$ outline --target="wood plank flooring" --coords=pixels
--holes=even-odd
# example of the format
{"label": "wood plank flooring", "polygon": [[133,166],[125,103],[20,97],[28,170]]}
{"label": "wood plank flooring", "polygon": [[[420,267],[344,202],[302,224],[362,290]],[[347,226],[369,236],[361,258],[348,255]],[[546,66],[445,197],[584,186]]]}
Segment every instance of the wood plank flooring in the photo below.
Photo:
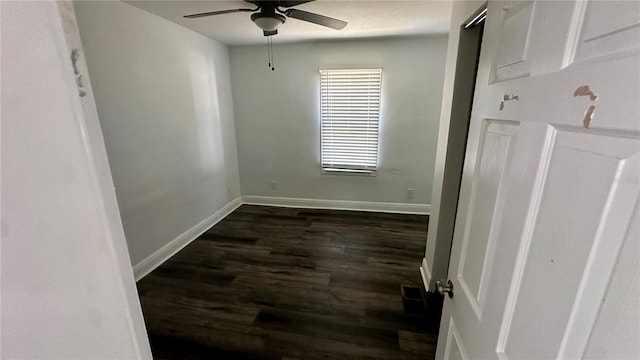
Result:
{"label": "wood plank flooring", "polygon": [[400,289],[403,284],[420,286],[419,265],[424,253],[428,216],[250,206],[243,205],[137,284],[153,354],[156,359],[433,359],[439,325],[437,319],[404,314]]}

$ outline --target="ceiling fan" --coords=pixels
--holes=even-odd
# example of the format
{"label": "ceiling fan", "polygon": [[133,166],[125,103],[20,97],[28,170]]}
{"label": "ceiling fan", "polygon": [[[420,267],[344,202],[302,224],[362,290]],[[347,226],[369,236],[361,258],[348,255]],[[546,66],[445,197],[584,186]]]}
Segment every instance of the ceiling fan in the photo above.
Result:
{"label": "ceiling fan", "polygon": [[339,30],[343,29],[347,24],[347,22],[333,18],[306,11],[295,9],[291,7],[310,2],[315,0],[288,0],[270,1],[244,0],[256,6],[254,9],[244,8],[209,12],[193,14],[183,16],[186,18],[197,18],[209,16],[241,12],[252,12],[251,19],[257,26],[263,30],[264,37],[278,34],[277,28],[286,21],[287,18],[292,18]]}

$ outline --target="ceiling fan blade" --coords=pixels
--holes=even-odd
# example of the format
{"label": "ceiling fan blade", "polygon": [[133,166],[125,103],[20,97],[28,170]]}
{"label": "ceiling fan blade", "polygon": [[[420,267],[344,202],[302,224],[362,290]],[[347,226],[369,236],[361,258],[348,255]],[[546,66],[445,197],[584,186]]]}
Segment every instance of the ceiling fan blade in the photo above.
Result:
{"label": "ceiling fan blade", "polygon": [[274,35],[278,34],[278,33],[277,29],[272,31],[263,30],[263,34],[265,37]]}
{"label": "ceiling fan blade", "polygon": [[189,15],[185,15],[184,18],[197,18],[216,15],[241,12],[252,12],[258,9],[229,9],[231,10],[226,10],[209,12],[193,14]]}
{"label": "ceiling fan blade", "polygon": [[285,12],[286,16],[300,20],[309,22],[339,30],[343,29],[347,24],[347,22],[329,17],[309,12],[296,9],[290,9]]}
{"label": "ceiling fan blade", "polygon": [[313,1],[315,0],[281,0],[279,1],[278,2],[278,6],[281,7],[287,8],[299,5]]}

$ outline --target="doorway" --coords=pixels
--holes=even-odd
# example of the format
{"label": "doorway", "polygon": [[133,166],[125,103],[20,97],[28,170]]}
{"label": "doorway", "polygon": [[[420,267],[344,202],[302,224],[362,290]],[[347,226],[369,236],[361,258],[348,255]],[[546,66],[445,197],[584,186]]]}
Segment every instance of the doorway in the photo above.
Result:
{"label": "doorway", "polygon": [[[441,274],[447,274],[458,204],[458,200],[466,149],[468,133],[475,88],[487,7],[486,3],[464,22],[460,27],[457,59],[451,108],[450,125],[447,144],[445,167],[444,165],[442,191],[436,230],[433,269],[441,269]],[[433,279],[429,290],[435,290],[434,282],[438,279]],[[431,308],[436,309],[442,309],[436,302]],[[442,299],[438,297],[437,301],[441,303]]]}

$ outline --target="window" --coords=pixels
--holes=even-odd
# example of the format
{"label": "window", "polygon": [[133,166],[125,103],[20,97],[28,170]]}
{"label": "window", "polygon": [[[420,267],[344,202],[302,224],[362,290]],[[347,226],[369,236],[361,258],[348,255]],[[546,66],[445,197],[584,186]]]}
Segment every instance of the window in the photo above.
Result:
{"label": "window", "polygon": [[381,69],[344,69],[342,70],[320,70],[321,104],[321,164],[324,172],[359,173],[374,175],[377,168],[379,133],[381,81]]}

